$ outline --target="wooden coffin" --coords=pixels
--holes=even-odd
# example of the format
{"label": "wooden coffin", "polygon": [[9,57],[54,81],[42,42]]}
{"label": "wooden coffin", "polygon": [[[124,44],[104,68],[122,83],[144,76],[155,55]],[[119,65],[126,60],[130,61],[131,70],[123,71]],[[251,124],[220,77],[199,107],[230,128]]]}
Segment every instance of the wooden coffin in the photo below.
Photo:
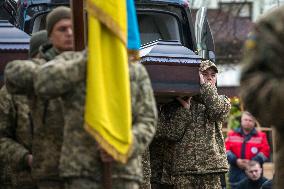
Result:
{"label": "wooden coffin", "polygon": [[199,93],[200,89],[199,74],[199,66],[202,58],[189,49],[183,46],[178,42],[166,42],[158,41],[147,45],[142,48],[140,52],[141,58],[141,62],[146,68],[150,77],[156,98],[157,102],[161,103],[168,102],[172,100],[178,96],[184,97],[185,96],[192,96]]}

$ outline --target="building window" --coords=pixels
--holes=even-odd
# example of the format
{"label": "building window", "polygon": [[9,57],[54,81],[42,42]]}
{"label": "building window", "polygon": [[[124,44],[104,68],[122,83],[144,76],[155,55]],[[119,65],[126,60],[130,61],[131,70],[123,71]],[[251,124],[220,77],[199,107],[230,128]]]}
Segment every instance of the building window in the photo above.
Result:
{"label": "building window", "polygon": [[219,3],[219,6],[222,11],[227,12],[235,16],[245,18],[252,18],[252,3],[250,2],[223,2]]}

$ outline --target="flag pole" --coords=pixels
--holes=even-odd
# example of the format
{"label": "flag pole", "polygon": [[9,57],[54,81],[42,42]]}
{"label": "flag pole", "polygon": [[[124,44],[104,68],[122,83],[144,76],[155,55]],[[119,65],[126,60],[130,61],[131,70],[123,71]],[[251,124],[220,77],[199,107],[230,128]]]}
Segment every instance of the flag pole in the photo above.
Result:
{"label": "flag pole", "polygon": [[[85,20],[84,19],[84,1],[82,0],[72,0],[70,1],[71,5],[73,24],[73,30],[74,50],[76,51],[80,51],[84,49],[85,47],[85,32],[84,30],[87,25],[87,23],[84,24]],[[104,189],[111,189],[112,187],[112,181],[111,177],[112,173],[112,164],[113,163],[109,162],[107,163],[103,163],[102,178],[102,184]]]}
{"label": "flag pole", "polygon": [[104,162],[103,165],[103,179],[102,177],[103,184],[103,188],[106,189],[111,189],[112,187],[112,177],[111,179],[112,171],[112,162]]}
{"label": "flag pole", "polygon": [[85,47],[85,43],[84,22],[84,4],[83,0],[72,0],[70,1],[71,5],[72,14],[73,24],[73,33],[74,39],[73,37],[74,43],[74,50],[76,51],[80,51],[84,49]]}

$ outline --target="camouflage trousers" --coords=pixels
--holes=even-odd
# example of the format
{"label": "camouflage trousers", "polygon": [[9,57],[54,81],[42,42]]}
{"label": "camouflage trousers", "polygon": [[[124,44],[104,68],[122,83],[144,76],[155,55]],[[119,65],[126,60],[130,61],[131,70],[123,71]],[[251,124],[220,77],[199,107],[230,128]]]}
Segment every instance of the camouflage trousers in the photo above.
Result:
{"label": "camouflage trousers", "polygon": [[[102,183],[98,183],[98,182],[93,180],[82,178],[73,178],[75,179],[70,179],[66,180],[65,185],[65,189],[103,189],[103,187]],[[137,182],[125,180],[119,179],[113,179],[112,182],[112,189],[139,189],[139,185]]]}
{"label": "camouflage trousers", "polygon": [[150,156],[149,149],[148,149],[143,153],[142,157],[142,161],[143,177],[143,183],[140,184],[139,189],[151,189],[150,179],[151,177],[151,173],[150,160]]}
{"label": "camouflage trousers", "polygon": [[192,175],[180,176],[176,177],[174,180],[174,189],[221,189],[220,174],[212,174],[196,175],[190,174]]}
{"label": "camouflage trousers", "polygon": [[64,189],[64,182],[62,181],[39,181],[38,183],[37,181],[38,189]]}

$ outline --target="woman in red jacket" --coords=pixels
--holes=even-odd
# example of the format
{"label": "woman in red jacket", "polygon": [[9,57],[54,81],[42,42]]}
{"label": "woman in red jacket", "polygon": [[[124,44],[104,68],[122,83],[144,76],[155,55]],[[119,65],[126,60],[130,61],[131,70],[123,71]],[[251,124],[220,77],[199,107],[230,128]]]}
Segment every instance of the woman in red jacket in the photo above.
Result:
{"label": "woman in red jacket", "polygon": [[238,182],[246,177],[245,171],[244,171],[247,164],[249,160],[253,160],[258,161],[261,165],[268,160],[270,152],[270,148],[267,139],[266,134],[260,131],[256,130],[256,121],[254,117],[249,112],[245,111],[242,115],[241,120],[241,127],[229,132],[225,142],[226,146],[227,154],[228,161],[230,165],[229,176],[229,180],[232,189],[234,189]]}

